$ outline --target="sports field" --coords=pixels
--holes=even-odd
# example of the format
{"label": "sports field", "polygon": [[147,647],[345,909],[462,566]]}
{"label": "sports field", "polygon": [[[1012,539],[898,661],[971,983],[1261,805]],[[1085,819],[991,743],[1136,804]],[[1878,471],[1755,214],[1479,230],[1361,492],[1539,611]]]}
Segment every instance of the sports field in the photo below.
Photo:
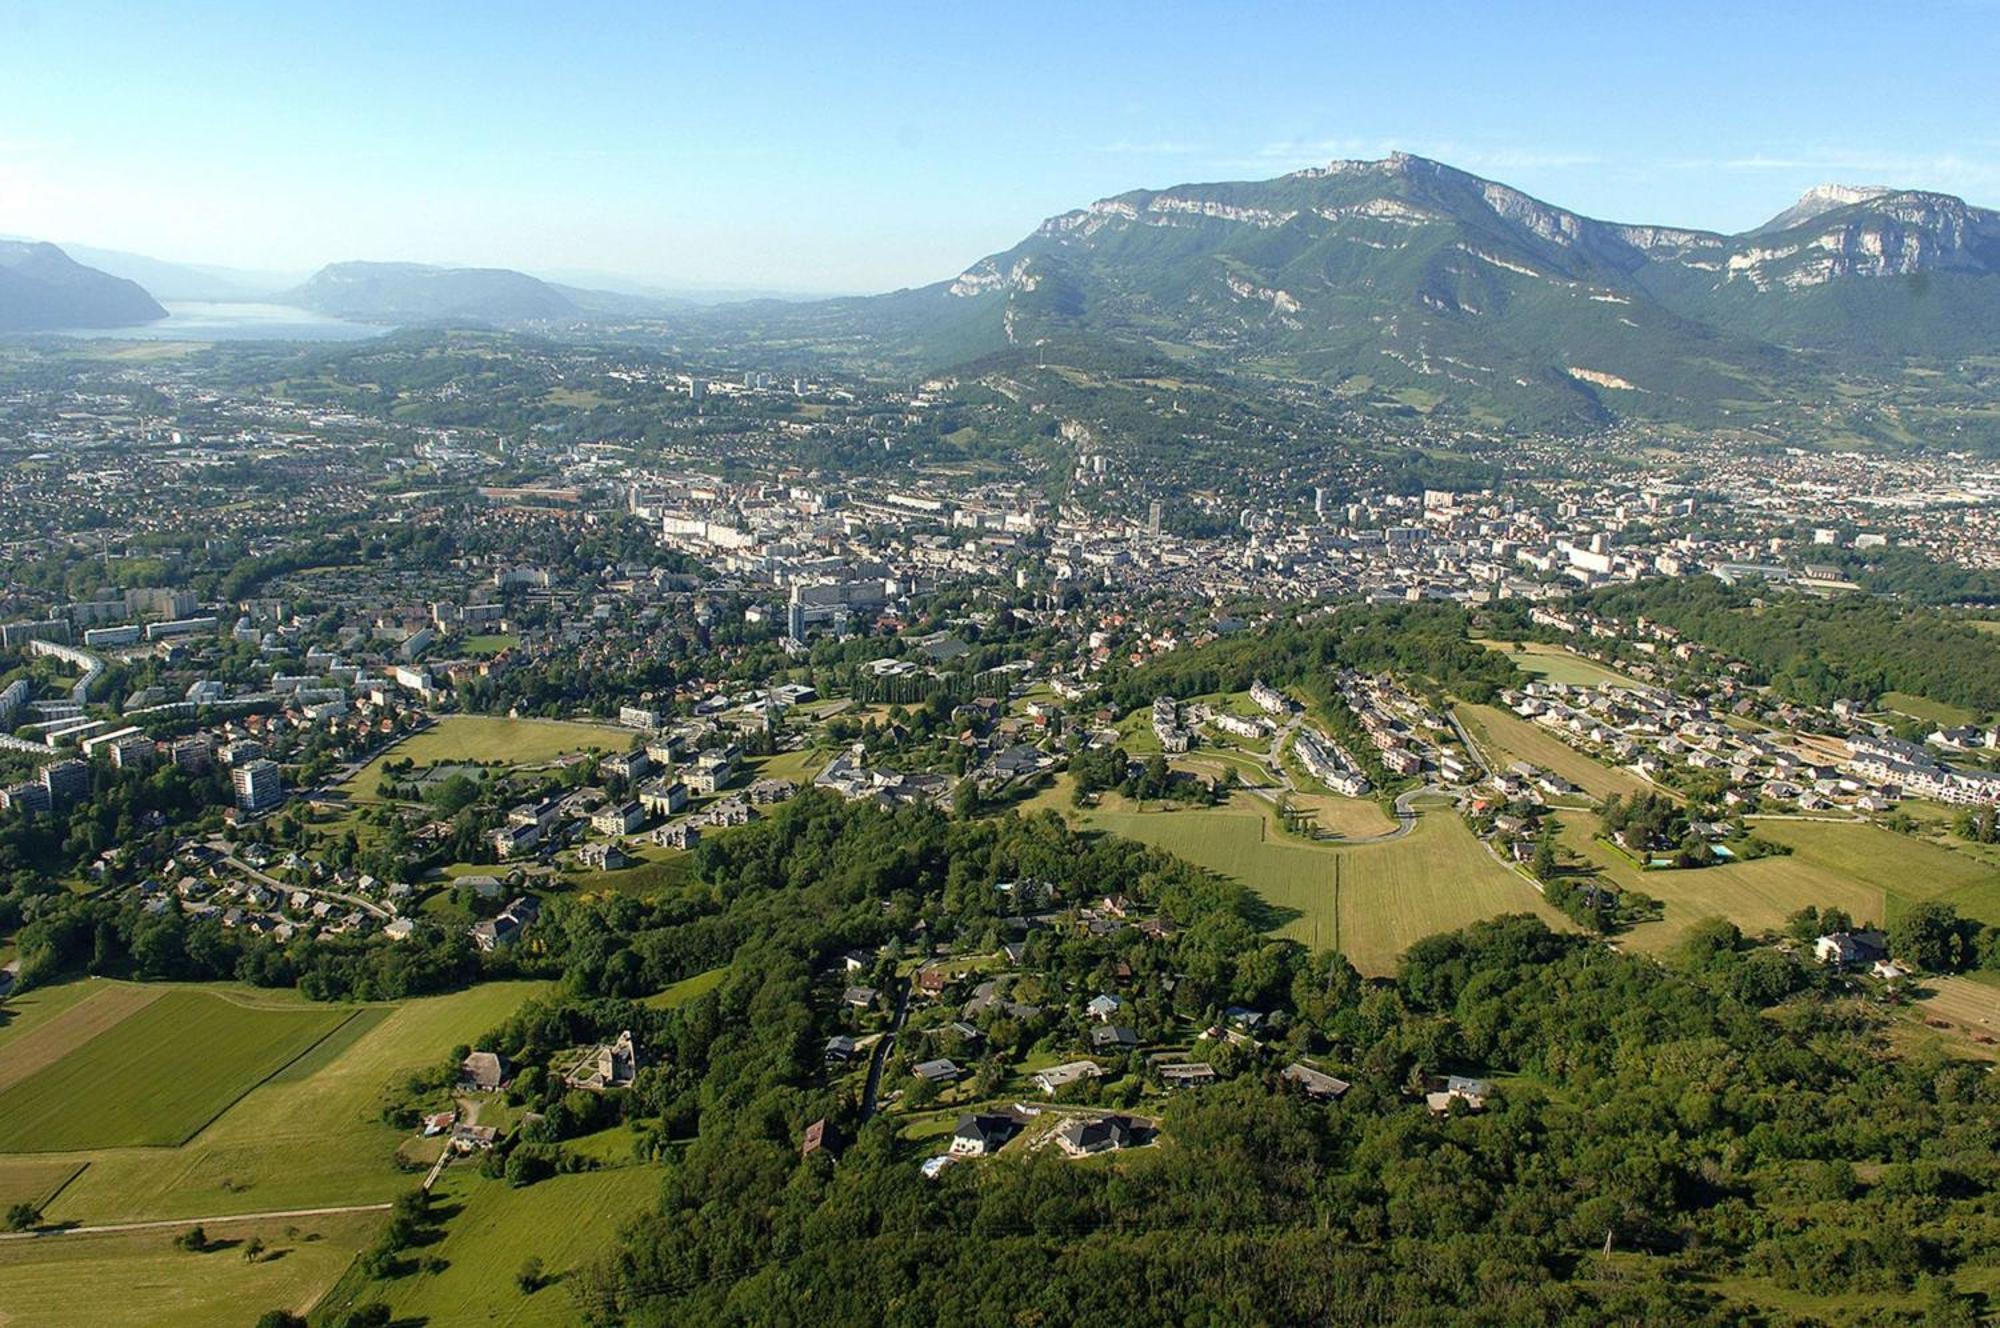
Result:
{"label": "sports field", "polygon": [[1226,807],[1150,812],[1109,808],[1086,814],[1084,824],[1163,847],[1189,861],[1250,887],[1282,915],[1278,932],[1317,949],[1339,948],[1366,974],[1388,973],[1407,946],[1423,937],[1507,912],[1535,912],[1555,927],[1570,925],[1525,879],[1498,864],[1452,811],[1443,806],[1425,811],[1410,835],[1387,843],[1344,847],[1308,844],[1285,836],[1271,821],[1272,811],[1243,794]]}
{"label": "sports field", "polygon": [[0,1050],[0,1154],[177,1144],[187,1139],[243,1095],[354,1016],[353,1008],[266,1005],[201,988],[141,988],[111,984]]}
{"label": "sports field", "polygon": [[[83,1149],[42,1158],[87,1164],[47,1208],[48,1219],[88,1224],[367,1203],[389,1200],[412,1183],[395,1168],[396,1149],[408,1137],[379,1119],[385,1090],[415,1071],[435,1064],[457,1044],[472,1042],[543,987],[536,983],[495,983],[448,995],[417,999],[393,1005],[322,1007],[297,1002],[302,1015],[345,1019],[332,1033],[259,1083],[181,1146]],[[189,1042],[165,1039],[186,1060]],[[203,993],[204,988],[169,988],[170,992]],[[0,1156],[0,1165],[21,1160]]]}
{"label": "sports field", "polygon": [[[0,1242],[0,1326],[7,1328],[213,1328],[217,1325],[249,1325],[267,1310],[281,1308],[304,1314],[372,1239],[386,1216],[378,1212],[280,1220],[207,1224],[206,1233],[216,1247],[200,1254],[174,1248],[172,1229]],[[253,1237],[262,1239],[270,1253],[256,1262],[246,1261],[242,1247]]]}
{"label": "sports field", "polygon": [[[419,1272],[368,1289],[390,1305],[399,1323],[504,1325],[509,1328],[576,1324],[580,1319],[566,1276],[611,1248],[620,1224],[657,1204],[662,1174],[656,1167],[627,1166],[554,1177],[520,1189],[479,1177],[473,1167],[448,1169],[438,1191],[443,1203],[464,1205],[446,1226],[444,1239],[424,1251],[446,1261],[443,1271],[432,1274]],[[515,1274],[529,1257],[539,1258],[552,1283],[526,1297],[516,1288]]]}
{"label": "sports field", "polygon": [[1636,686],[1634,679],[1560,646],[1536,642],[1520,643],[1525,648],[1517,650],[1514,642],[1481,640],[1476,643],[1506,655],[1525,673],[1556,683],[1587,686],[1611,685]]}
{"label": "sports field", "polygon": [[490,633],[466,636],[459,647],[465,655],[476,657],[492,656],[520,645],[520,636],[509,633]]}
{"label": "sports field", "polygon": [[1600,801],[1614,794],[1629,796],[1636,792],[1658,790],[1633,772],[1606,764],[1580,752],[1537,725],[1499,707],[1480,705],[1459,705],[1456,712],[1488,757],[1499,769],[1521,760],[1558,774]]}

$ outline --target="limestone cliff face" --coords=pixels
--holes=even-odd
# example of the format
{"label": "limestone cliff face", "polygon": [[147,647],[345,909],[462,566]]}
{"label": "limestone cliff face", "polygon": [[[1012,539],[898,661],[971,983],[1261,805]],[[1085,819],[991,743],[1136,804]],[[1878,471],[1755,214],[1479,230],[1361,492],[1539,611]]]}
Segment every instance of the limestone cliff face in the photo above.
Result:
{"label": "limestone cliff face", "polygon": [[1801,218],[1783,229],[1763,228],[1727,256],[1724,280],[1744,280],[1759,290],[1816,286],[1844,278],[1903,276],[1936,271],[1959,271],[1990,275],[2000,271],[2000,213],[1970,206],[1961,199],[1940,193],[1822,186],[1778,218]]}

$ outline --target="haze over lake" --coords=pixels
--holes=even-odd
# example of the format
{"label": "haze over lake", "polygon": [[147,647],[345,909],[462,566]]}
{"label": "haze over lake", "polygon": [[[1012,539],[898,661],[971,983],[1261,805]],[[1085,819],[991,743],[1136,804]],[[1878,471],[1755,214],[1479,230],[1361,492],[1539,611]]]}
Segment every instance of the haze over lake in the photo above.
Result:
{"label": "haze over lake", "polygon": [[285,305],[248,302],[162,302],[169,315],[166,319],[128,327],[75,330],[67,334],[87,338],[168,341],[234,341],[249,340],[338,341],[358,340],[381,335],[390,328],[352,322]]}

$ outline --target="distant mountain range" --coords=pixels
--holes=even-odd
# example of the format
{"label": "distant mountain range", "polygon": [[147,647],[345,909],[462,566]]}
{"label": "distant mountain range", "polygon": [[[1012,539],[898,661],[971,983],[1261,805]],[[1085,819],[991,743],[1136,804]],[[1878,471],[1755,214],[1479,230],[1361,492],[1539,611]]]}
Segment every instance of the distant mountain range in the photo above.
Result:
{"label": "distant mountain range", "polygon": [[472,320],[487,322],[513,322],[575,317],[584,309],[560,288],[513,270],[490,268],[450,268],[411,263],[357,261],[328,264],[302,285],[275,297],[278,301],[339,318],[403,323]]}
{"label": "distant mountain range", "polygon": [[0,331],[33,331],[131,326],[166,317],[166,311],[138,284],[77,263],[56,245],[26,241],[0,241]]}
{"label": "distant mountain range", "polygon": [[1773,380],[1845,355],[1951,357],[2000,350],[2000,215],[1939,192],[1824,186],[1747,234],[1596,221],[1434,161],[1399,153],[1381,161],[1341,161],[1262,182],[1189,185],[1125,193],[1049,219],[1019,244],[933,286],[864,299],[713,312],[766,342],[783,337],[835,346],[863,336],[876,354],[938,370],[1033,346],[1108,355],[1122,352],[1416,399],[1455,398],[1508,418],[1577,419],[1628,413],[1720,417],[1764,399]]}
{"label": "distant mountain range", "polygon": [[0,273],[0,329],[94,326],[161,316],[143,290],[114,276],[149,275],[159,294],[229,298],[230,288],[342,318],[380,323],[648,323],[766,354],[838,356],[859,366],[942,372],[1028,354],[1167,364],[1306,382],[1344,394],[1420,408],[1448,400],[1495,422],[1554,423],[1655,415],[1711,421],[1754,416],[1801,381],[1815,391],[1843,367],[1893,365],[1908,357],[1942,361],[2000,352],[2000,214],[1942,193],[1875,186],[1820,186],[1758,228],[1739,234],[1594,220],[1435,161],[1399,153],[1378,161],[1340,161],[1261,182],[1195,184],[1124,193],[1049,219],[1018,244],[934,285],[877,296],[795,302],[767,298],[717,306],[591,273],[617,290],[551,282],[513,270],[366,262],[334,263],[289,290],[256,290],[257,277],[90,250],[105,271],[74,263],[51,245],[14,245]]}
{"label": "distant mountain range", "polygon": [[157,300],[172,302],[188,301],[227,302],[266,300],[274,294],[299,284],[304,274],[251,270],[209,265],[178,263],[126,252],[64,241],[60,246],[73,260],[111,275],[136,282]]}
{"label": "distant mountain range", "polygon": [[61,289],[9,297],[10,287],[0,287],[0,330],[27,331],[130,325],[166,316],[157,306],[128,306],[143,313],[107,322],[86,275],[143,288],[141,293],[169,301],[277,303],[360,322],[399,324],[474,322],[502,325],[546,321],[649,320],[702,308],[719,300],[760,298],[752,291],[705,291],[680,294],[598,274],[588,274],[618,289],[555,282],[508,269],[468,268],[392,262],[344,262],[328,265],[310,277],[163,261],[138,254],[79,245],[58,246],[30,241],[0,240],[11,252],[40,254],[44,264],[61,258],[67,276]]}

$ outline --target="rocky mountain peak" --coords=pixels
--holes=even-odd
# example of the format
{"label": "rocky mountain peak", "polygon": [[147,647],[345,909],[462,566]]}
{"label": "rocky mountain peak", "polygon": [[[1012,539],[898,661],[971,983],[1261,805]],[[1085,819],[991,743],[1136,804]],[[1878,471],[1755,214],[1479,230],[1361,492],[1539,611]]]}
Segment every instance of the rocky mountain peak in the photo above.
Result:
{"label": "rocky mountain peak", "polygon": [[1757,230],[1762,231],[1784,230],[1804,223],[1833,210],[1884,197],[1898,191],[1886,186],[1827,184],[1815,185],[1805,191],[1793,205],[1778,214]]}

